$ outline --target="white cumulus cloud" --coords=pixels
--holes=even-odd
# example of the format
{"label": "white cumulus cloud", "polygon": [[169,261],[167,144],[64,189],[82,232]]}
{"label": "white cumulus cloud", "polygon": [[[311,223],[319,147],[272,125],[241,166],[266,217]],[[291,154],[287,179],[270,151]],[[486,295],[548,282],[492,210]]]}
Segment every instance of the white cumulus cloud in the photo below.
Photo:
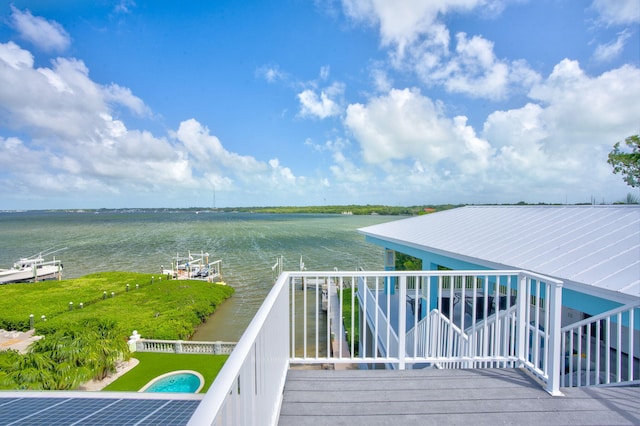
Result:
{"label": "white cumulus cloud", "polygon": [[368,163],[382,165],[395,161],[409,161],[413,164],[417,160],[423,165],[435,169],[442,160],[454,164],[453,158],[464,161],[468,158],[473,159],[472,163],[479,168],[485,167],[487,163],[486,157],[490,151],[486,142],[478,138],[472,128],[467,126],[465,118],[448,118],[440,105],[422,94],[416,89],[393,89],[386,95],[373,98],[366,104],[351,104],[347,109],[345,124],[357,139],[362,149],[363,159]]}
{"label": "white cumulus cloud", "polygon": [[599,62],[607,62],[619,56],[622,52],[624,48],[627,41],[632,34],[628,31],[621,31],[615,40],[609,43],[603,44],[599,44],[596,48],[593,55],[595,60]]}
{"label": "white cumulus cloud", "polygon": [[69,35],[59,23],[47,20],[45,18],[33,16],[29,10],[22,11],[11,5],[12,12],[11,17],[12,26],[18,31],[21,37],[43,50],[51,52],[66,50],[70,45],[71,41]]}
{"label": "white cumulus cloud", "polygon": [[400,2],[391,0],[342,0],[345,14],[356,21],[378,26],[379,28],[382,46],[394,46],[399,56],[403,55],[406,48],[423,38],[430,40],[437,40],[441,34],[441,18],[448,13],[455,12],[468,12],[480,6],[490,9],[501,2],[485,0],[409,0]]}
{"label": "white cumulus cloud", "polygon": [[[20,197],[19,190],[34,194],[42,192],[61,200],[67,193],[87,200],[94,197],[98,203],[102,196],[127,197],[126,203],[151,197],[153,205],[161,205],[172,197],[176,199],[190,194],[198,201],[203,188],[208,191],[213,185],[219,192],[240,193],[246,199],[247,194],[256,194],[256,200],[265,197],[258,204],[267,202],[268,194],[274,191],[288,196],[303,195],[322,183],[293,174],[293,170],[275,159],[264,161],[226,149],[220,140],[205,126],[194,119],[183,120],[177,129],[164,136],[156,136],[147,130],[129,129],[123,120],[116,119],[120,107],[143,117],[151,116],[150,108],[128,88],[115,84],[104,86],[90,80],[88,67],[81,61],[73,58],[56,58],[48,68],[34,68],[33,54],[13,43],[0,43],[0,114],[0,124],[22,135],[18,137],[0,136],[0,196]],[[29,159],[28,170],[16,158]],[[152,199],[158,192],[162,193],[162,199]],[[334,94],[331,86],[326,93]]]}
{"label": "white cumulus cloud", "polygon": [[623,25],[627,24],[640,23],[640,3],[636,0],[594,0],[591,7],[597,11],[602,22],[608,25]]}
{"label": "white cumulus cloud", "polygon": [[319,90],[319,94],[315,89],[308,89],[304,90],[297,95],[300,105],[300,115],[303,117],[310,117],[324,119],[333,116],[339,115],[342,111],[342,98],[344,91],[344,84],[336,82],[326,88]]}
{"label": "white cumulus cloud", "polygon": [[494,202],[498,200],[576,202],[589,201],[594,194],[609,194],[614,188],[621,193],[625,186],[621,179],[614,175],[606,161],[613,144],[637,132],[640,113],[640,69],[628,65],[594,76],[588,76],[576,61],[562,60],[546,78],[541,78],[529,92],[530,101],[521,107],[491,113],[479,132],[469,125],[465,116],[451,117],[443,106],[424,95],[417,89],[393,89],[386,94],[371,98],[365,103],[348,105],[344,123],[361,149],[362,160],[368,167],[362,169],[370,173],[377,169],[375,183],[401,196],[403,192],[444,196],[453,192],[468,202]]}
{"label": "white cumulus cloud", "polygon": [[140,115],[145,115],[149,112],[143,101],[133,95],[129,89],[115,85],[103,86],[91,80],[86,66],[82,61],[72,58],[57,58],[52,61],[52,66],[48,68],[35,68],[32,54],[11,42],[0,44],[0,79],[3,83],[0,87],[0,105],[4,111],[5,124],[16,130],[31,131],[67,140],[92,138],[101,133],[105,125],[104,116],[113,116],[113,109],[122,106]]}

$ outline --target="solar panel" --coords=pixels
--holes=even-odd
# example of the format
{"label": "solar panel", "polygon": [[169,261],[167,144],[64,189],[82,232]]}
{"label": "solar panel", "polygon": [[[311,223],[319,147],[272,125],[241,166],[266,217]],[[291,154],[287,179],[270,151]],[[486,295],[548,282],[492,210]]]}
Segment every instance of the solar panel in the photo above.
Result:
{"label": "solar panel", "polygon": [[68,397],[57,398],[45,397],[0,397],[0,425],[18,425],[22,426],[33,425],[61,426],[80,425],[90,425],[94,426],[107,425],[186,425],[199,403],[200,399],[176,399],[122,398],[103,398],[79,394]]}

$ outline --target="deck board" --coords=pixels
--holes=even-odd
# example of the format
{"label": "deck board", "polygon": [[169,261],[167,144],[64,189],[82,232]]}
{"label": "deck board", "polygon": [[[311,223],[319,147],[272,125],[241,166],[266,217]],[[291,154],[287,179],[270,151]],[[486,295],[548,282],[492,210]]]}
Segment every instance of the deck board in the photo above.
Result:
{"label": "deck board", "polygon": [[290,370],[287,377],[279,421],[280,426],[297,425],[372,425],[417,424],[425,425],[484,424],[543,424],[547,425],[570,424],[640,424],[640,388],[579,388],[563,389],[565,397],[552,397],[525,373],[518,369],[466,370],[388,370]]}

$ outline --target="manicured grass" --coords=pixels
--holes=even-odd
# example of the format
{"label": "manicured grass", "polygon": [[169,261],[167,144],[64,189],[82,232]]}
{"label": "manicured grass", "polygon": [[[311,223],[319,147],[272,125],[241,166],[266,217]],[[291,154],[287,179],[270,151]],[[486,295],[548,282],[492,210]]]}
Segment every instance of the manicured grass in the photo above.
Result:
{"label": "manicured grass", "polygon": [[106,391],[138,391],[150,381],[156,377],[169,372],[179,370],[193,370],[199,372],[205,378],[205,384],[200,393],[204,393],[207,391],[228,357],[228,355],[186,354],[173,354],[138,352],[134,352],[131,357],[139,360],[139,364],[131,370],[103,389]]}

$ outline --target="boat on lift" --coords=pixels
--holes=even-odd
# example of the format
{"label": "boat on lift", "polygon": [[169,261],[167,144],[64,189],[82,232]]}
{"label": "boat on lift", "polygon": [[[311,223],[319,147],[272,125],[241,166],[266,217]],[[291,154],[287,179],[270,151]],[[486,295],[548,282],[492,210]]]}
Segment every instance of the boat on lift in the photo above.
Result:
{"label": "boat on lift", "polygon": [[[0,284],[34,282],[55,279],[61,279],[63,267],[61,260],[55,258],[52,254],[67,249],[62,247],[62,249],[50,250],[25,258],[21,258],[13,264],[12,268],[6,269],[0,269]],[[52,260],[46,260],[48,256],[52,256]]]}
{"label": "boat on lift", "polygon": [[201,280],[221,284],[225,284],[222,280],[222,272],[221,270],[222,260],[210,261],[210,257],[209,253],[203,252],[197,253],[189,251],[187,256],[181,256],[178,252],[172,260],[170,269],[161,264],[161,273],[174,279],[188,279]]}

